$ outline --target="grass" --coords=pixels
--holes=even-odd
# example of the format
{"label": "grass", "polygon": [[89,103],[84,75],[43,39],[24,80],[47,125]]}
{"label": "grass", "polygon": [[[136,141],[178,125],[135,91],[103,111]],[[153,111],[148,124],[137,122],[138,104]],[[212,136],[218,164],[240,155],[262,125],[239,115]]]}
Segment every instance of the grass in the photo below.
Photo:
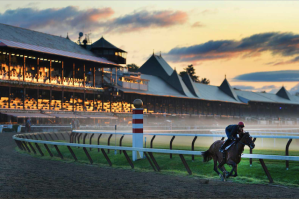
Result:
{"label": "grass", "polygon": [[[264,160],[273,179],[275,184],[286,186],[294,186],[299,187],[299,179],[295,176],[298,176],[299,166],[298,162],[289,161],[289,170],[286,170],[285,161]],[[258,160],[253,160],[252,168],[249,163],[249,159],[242,159],[241,163],[238,166],[238,177],[228,179],[233,182],[255,184],[268,184],[268,179]],[[161,174],[182,175],[189,176],[178,155],[173,155],[173,159],[170,159],[169,154],[153,154],[161,168]],[[205,163],[202,162],[202,157],[196,156],[194,161],[191,160],[191,156],[184,155],[185,158],[192,172],[192,176],[208,179],[219,179],[218,175],[213,170],[213,163],[212,161]],[[55,157],[51,158],[43,145],[39,145],[45,156],[41,157],[37,150],[37,155],[31,154],[33,156],[45,159],[50,159],[62,161],[70,163],[75,162],[67,147],[65,146],[58,146],[64,158],[63,160],[60,159],[58,154],[54,147],[48,144],[48,146]],[[113,149],[108,155],[112,163],[112,167],[116,168],[131,169],[131,168],[123,154],[119,154],[119,150],[115,156]],[[88,150],[88,151],[93,161],[93,164],[102,167],[107,167],[109,166],[103,154],[96,149]],[[145,158],[134,162],[135,170],[143,172],[153,172],[153,170],[149,163]],[[78,160],[77,162],[83,164],[90,164],[88,159],[82,148],[72,147],[73,150]],[[254,150],[254,153],[259,154],[284,155],[285,151],[265,150]],[[175,149],[190,150],[190,146],[175,146]],[[154,148],[168,148],[169,145],[154,144]],[[196,147],[195,150],[203,151],[208,149],[206,147]],[[295,155],[299,156],[299,151],[290,151],[290,155]],[[130,142],[125,142],[122,146],[131,146]],[[127,151],[129,157],[132,157],[131,152]],[[249,153],[248,148],[243,153]],[[226,166],[227,170],[232,169],[228,166]],[[22,154],[27,152],[21,151],[17,148]],[[34,148],[36,148],[34,144]]]}

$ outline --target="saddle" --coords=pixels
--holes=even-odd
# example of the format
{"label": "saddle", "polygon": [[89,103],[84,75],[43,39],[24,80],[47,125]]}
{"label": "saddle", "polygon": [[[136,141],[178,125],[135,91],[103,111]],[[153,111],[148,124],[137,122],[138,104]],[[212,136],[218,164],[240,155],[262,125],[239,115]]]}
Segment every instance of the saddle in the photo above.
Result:
{"label": "saddle", "polygon": [[235,141],[233,141],[226,147],[224,151],[228,151],[229,150],[231,146],[235,145],[237,143],[236,139]]}

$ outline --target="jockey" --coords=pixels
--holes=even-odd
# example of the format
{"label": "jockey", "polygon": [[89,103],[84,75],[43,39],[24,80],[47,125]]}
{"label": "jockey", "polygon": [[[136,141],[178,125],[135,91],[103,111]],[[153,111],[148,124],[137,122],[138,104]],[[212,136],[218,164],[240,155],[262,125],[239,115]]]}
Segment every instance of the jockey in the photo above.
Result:
{"label": "jockey", "polygon": [[237,134],[243,133],[243,129],[245,125],[244,124],[243,122],[239,122],[238,125],[230,125],[226,127],[225,131],[228,138],[225,142],[221,147],[219,150],[219,151],[223,153],[226,147],[233,142],[231,141],[233,141],[237,139]]}

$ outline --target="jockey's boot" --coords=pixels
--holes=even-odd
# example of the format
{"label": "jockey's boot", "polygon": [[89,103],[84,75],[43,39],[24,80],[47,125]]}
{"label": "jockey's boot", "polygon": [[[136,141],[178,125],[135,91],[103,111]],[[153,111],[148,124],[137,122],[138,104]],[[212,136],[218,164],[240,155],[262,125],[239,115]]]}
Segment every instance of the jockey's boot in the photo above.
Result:
{"label": "jockey's boot", "polygon": [[230,144],[230,140],[228,138],[220,148],[219,151],[222,153],[224,153],[225,148]]}

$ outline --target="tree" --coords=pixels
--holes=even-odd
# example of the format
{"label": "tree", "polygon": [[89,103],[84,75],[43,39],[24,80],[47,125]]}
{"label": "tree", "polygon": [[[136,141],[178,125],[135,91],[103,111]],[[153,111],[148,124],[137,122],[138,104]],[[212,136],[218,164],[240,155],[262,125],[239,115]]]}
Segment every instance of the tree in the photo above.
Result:
{"label": "tree", "polygon": [[200,82],[200,83],[207,84],[207,85],[210,84],[210,80],[206,78],[202,78]]}
{"label": "tree", "polygon": [[133,64],[129,64],[127,65],[129,73],[130,72],[136,72],[139,68],[136,64],[132,63]]}
{"label": "tree", "polygon": [[206,84],[210,84],[210,80],[206,78],[201,78],[203,79],[199,80],[199,76],[195,75],[195,70],[192,64],[190,65],[187,66],[189,67],[184,68],[184,71],[180,72],[180,76],[184,76],[187,72],[188,73],[191,79],[195,82]]}
{"label": "tree", "polygon": [[190,75],[191,79],[195,82],[199,82],[199,76],[196,76],[195,74],[195,70],[192,64],[190,65],[189,65],[185,68],[184,69],[185,71],[180,72],[181,77],[182,76],[187,73]]}

